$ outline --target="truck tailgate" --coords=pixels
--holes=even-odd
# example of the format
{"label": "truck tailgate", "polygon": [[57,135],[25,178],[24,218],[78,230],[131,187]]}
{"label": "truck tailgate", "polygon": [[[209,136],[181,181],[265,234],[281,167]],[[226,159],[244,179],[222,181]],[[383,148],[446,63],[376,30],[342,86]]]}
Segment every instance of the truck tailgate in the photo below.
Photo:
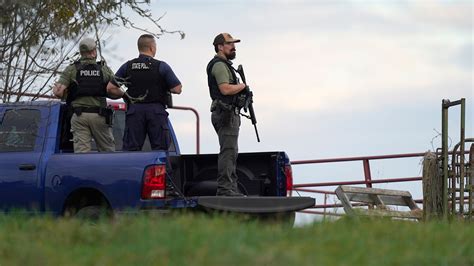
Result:
{"label": "truck tailgate", "polygon": [[246,213],[257,213],[261,214],[268,213],[275,213],[292,212],[304,209],[315,205],[315,199],[308,197],[231,197],[209,196],[198,197],[198,205],[206,209],[231,212]]}

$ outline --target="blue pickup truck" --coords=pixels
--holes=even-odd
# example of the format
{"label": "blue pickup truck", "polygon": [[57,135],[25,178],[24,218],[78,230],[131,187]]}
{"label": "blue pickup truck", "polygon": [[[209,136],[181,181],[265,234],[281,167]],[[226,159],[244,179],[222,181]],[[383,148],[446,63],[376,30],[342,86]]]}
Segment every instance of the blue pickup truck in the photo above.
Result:
{"label": "blue pickup truck", "polygon": [[[275,214],[279,213],[292,214],[297,211],[314,205],[314,199],[305,197],[290,197],[292,182],[291,166],[287,155],[283,152],[239,153],[238,165],[239,187],[248,197],[216,197],[217,154],[208,154],[182,155],[172,126],[169,121],[172,144],[168,151],[151,151],[148,143],[141,152],[133,152],[121,151],[125,112],[121,105],[116,105],[114,128],[117,152],[105,153],[94,152],[79,154],[73,154],[71,138],[69,134],[67,109],[65,104],[53,101],[30,102],[0,104],[0,210],[6,211],[16,209],[60,215],[89,215],[105,210],[109,213],[115,213],[146,210],[165,211],[180,208],[188,208],[257,214]],[[177,198],[166,198],[166,173],[171,168],[172,181],[181,192],[182,196]]]}

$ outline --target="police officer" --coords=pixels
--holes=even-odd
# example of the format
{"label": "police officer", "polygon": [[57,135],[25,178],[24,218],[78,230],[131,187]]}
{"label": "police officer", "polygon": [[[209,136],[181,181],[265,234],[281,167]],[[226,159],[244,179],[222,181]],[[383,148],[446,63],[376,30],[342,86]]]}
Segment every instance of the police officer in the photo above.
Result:
{"label": "police officer", "polygon": [[[153,36],[148,34],[140,35],[137,43],[139,52],[138,58],[133,59],[123,64],[117,72],[116,75],[117,80],[122,80],[128,87],[127,94],[133,99],[128,101],[128,108],[126,116],[126,123],[123,141],[123,150],[134,151],[141,151],[146,135],[148,135],[152,150],[168,150],[170,143],[169,129],[167,121],[168,113],[166,112],[167,98],[168,93],[180,94],[182,90],[182,85],[171,68],[166,62],[154,59],[157,49],[155,40]],[[119,88],[118,82],[110,82],[106,90],[111,94],[120,97],[125,93]]]}
{"label": "police officer", "polygon": [[95,40],[91,38],[85,38],[79,42],[79,49],[81,56],[80,60],[67,67],[62,73],[58,81],[53,88],[53,93],[58,97],[66,100],[73,113],[71,120],[71,131],[73,135],[73,145],[75,153],[91,152],[91,138],[94,138],[99,152],[111,152],[115,151],[115,144],[112,132],[111,124],[106,122],[111,120],[112,112],[106,108],[106,87],[109,81],[114,78],[112,70],[102,62],[96,62],[97,55],[96,44]]}
{"label": "police officer", "polygon": [[240,122],[240,108],[235,105],[237,95],[246,88],[246,84],[240,83],[232,66],[232,61],[236,56],[235,42],[236,43],[241,41],[233,38],[229,33],[221,33],[215,37],[213,44],[215,52],[217,53],[207,66],[208,85],[212,101],[211,108],[211,121],[218,136],[220,147],[220,151],[218,157],[218,179],[217,196],[244,196],[238,189],[237,181],[236,168],[238,152],[238,141]]}

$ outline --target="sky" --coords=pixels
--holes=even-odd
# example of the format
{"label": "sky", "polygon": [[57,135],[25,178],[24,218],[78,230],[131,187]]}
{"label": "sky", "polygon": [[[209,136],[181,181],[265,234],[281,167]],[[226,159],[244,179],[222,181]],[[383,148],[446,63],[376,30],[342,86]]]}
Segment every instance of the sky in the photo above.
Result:
{"label": "sky", "polygon": [[[239,152],[272,151],[285,151],[292,160],[300,160],[402,153],[423,152],[441,147],[441,99],[457,100],[466,97],[467,108],[466,137],[474,137],[473,34],[473,13],[474,5],[472,1],[272,1],[151,1],[150,8],[156,17],[166,14],[159,23],[168,30],[183,30],[187,36],[181,41],[178,34],[165,34],[157,41],[158,51],[156,58],[169,64],[183,84],[183,93],[173,98],[175,105],[193,107],[199,111],[201,122],[201,153],[217,153],[219,149],[217,138],[210,121],[210,104],[205,67],[214,54],[212,43],[214,37],[221,32],[227,32],[242,41],[236,44],[237,54],[234,64],[244,66],[248,84],[254,93],[254,104],[261,141],[257,143],[251,120],[243,119],[239,141]],[[362,179],[363,175],[362,162],[327,165],[294,166],[295,183],[301,183]],[[109,28],[104,55],[112,69],[117,70],[125,61],[137,56],[136,41],[141,33],[137,30],[122,28]],[[410,159],[371,162],[372,178],[421,176],[421,158]],[[191,112],[171,110],[170,115],[183,153],[195,153],[195,118]],[[459,141],[460,107],[453,107],[449,112],[451,147]],[[408,189],[417,198],[421,198],[421,184],[377,185],[397,189]],[[131,15],[138,25],[151,29],[151,25],[141,18]]]}

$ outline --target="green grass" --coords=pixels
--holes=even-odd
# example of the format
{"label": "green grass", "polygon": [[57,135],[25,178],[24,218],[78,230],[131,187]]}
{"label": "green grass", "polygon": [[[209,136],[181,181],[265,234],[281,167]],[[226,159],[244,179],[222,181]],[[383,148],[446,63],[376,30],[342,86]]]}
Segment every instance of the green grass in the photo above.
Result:
{"label": "green grass", "polygon": [[139,215],[132,217],[122,217],[113,221],[85,222],[73,219],[63,219],[39,216],[29,217],[18,215],[0,215],[0,265],[261,265],[457,265],[474,265],[474,224],[457,222],[451,223],[434,222],[430,223],[420,223],[384,220],[342,220],[335,222],[319,222],[304,227],[294,228],[279,224],[263,223],[226,216],[214,217],[192,214],[180,214],[169,216]]}

